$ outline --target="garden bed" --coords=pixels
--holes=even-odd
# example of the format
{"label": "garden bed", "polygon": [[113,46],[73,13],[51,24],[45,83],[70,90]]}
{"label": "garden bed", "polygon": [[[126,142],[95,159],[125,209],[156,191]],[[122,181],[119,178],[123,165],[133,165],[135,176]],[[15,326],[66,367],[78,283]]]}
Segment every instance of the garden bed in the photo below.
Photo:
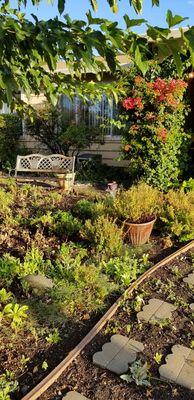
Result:
{"label": "garden bed", "polygon": [[[85,336],[100,318],[131,283],[154,263],[172,252],[181,245],[177,240],[174,244],[168,236],[161,235],[159,230],[154,232],[149,243],[134,249],[123,235],[122,229],[113,214],[113,201],[110,195],[91,186],[76,188],[76,193],[68,195],[58,190],[48,190],[27,184],[18,187],[13,180],[1,180],[0,185],[0,222],[1,226],[0,243],[0,310],[1,314],[0,345],[0,387],[9,392],[12,400],[20,399],[56,367]],[[49,287],[42,289],[30,286],[28,278],[43,275]]]}
{"label": "garden bed", "polygon": [[[100,332],[75,360],[71,363],[67,369],[61,376],[45,393],[40,396],[40,400],[59,400],[69,391],[74,390],[85,395],[88,399],[105,400],[129,400],[141,400],[145,399],[168,400],[174,399],[179,400],[185,399],[190,400],[194,398],[194,392],[170,382],[166,382],[160,378],[158,371],[159,366],[165,363],[165,358],[171,351],[171,347],[176,344],[183,345],[190,348],[194,347],[193,336],[194,338],[193,317],[189,304],[193,302],[193,290],[187,283],[183,282],[183,278],[187,277],[193,270],[194,265],[193,252],[189,251],[183,253],[150,275],[137,290],[133,293],[133,297],[128,298],[124,300],[116,313]],[[95,352],[101,351],[102,346],[109,341],[113,334],[120,334],[137,340],[144,344],[144,351],[141,357],[143,362],[147,361],[148,365],[148,377],[150,381],[150,387],[138,386],[133,382],[129,384],[121,380],[121,378],[106,370],[96,366],[92,362],[92,357]],[[159,324],[151,324],[144,322],[138,322],[137,317],[137,312],[141,310],[143,305],[147,303],[150,298],[155,298],[169,302],[177,306],[177,310],[173,314],[173,319],[164,321]]]}

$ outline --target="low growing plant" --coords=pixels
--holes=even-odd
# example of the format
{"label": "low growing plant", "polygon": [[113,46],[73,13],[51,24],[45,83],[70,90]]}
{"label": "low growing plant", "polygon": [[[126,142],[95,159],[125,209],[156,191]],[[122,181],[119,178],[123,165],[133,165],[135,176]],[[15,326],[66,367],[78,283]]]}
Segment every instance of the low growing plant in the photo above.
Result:
{"label": "low growing plant", "polygon": [[81,228],[82,224],[81,223],[77,218],[73,217],[71,213],[66,211],[59,211],[54,215],[55,227],[55,232],[60,236],[64,236],[71,237],[76,234],[78,233]]}
{"label": "low growing plant", "polygon": [[19,304],[15,303],[10,303],[6,304],[1,313],[1,318],[3,318],[9,321],[10,319],[11,323],[11,327],[13,330],[17,330],[23,326],[24,321],[27,317],[28,306],[20,306]]}
{"label": "low growing plant", "polygon": [[114,207],[117,214],[119,218],[126,220],[129,222],[138,223],[148,222],[154,219],[157,215],[160,209],[162,200],[161,199],[161,195],[158,189],[152,187],[141,181],[139,184],[133,186],[129,189],[125,191],[121,191],[116,197],[114,201]]}
{"label": "low growing plant", "polygon": [[100,253],[104,253],[108,256],[115,256],[121,254],[122,249],[123,245],[122,236],[122,229],[117,226],[115,221],[107,216],[102,215],[97,218],[94,222],[90,220],[86,221],[84,226],[81,231],[81,236],[86,240],[95,246],[96,250]]}
{"label": "low growing plant", "polygon": [[144,386],[149,387],[151,386],[148,375],[148,365],[146,361],[143,365],[143,363],[142,360],[137,360],[133,362],[129,368],[129,374],[125,374],[120,376],[120,378],[128,383],[135,382],[137,386]]}
{"label": "low growing plant", "polygon": [[49,333],[47,337],[46,335],[46,341],[50,344],[54,344],[58,343],[61,339],[59,332],[57,328],[55,328],[53,332]]}
{"label": "low growing plant", "polygon": [[163,224],[162,229],[163,232],[171,237],[180,241],[186,241],[194,238],[194,203],[192,197],[191,198],[192,193],[187,193],[187,194],[180,190],[170,190],[165,196],[162,210],[160,218]]}
{"label": "low growing plant", "polygon": [[149,268],[151,264],[148,259],[148,255],[144,254],[138,259],[133,252],[127,250],[124,254],[119,257],[110,258],[110,259],[106,261],[102,261],[102,267],[106,274],[116,281],[124,286],[129,286],[131,282],[144,272]]}
{"label": "low growing plant", "polygon": [[1,259],[0,257],[0,281],[4,286],[8,287],[16,276],[19,274],[20,268],[20,260],[14,257],[7,253],[8,254],[5,253]]}
{"label": "low growing plant", "polygon": [[0,376],[0,400],[11,400],[11,395],[18,387],[18,382],[15,380],[12,372],[6,371],[7,372],[1,375]]}

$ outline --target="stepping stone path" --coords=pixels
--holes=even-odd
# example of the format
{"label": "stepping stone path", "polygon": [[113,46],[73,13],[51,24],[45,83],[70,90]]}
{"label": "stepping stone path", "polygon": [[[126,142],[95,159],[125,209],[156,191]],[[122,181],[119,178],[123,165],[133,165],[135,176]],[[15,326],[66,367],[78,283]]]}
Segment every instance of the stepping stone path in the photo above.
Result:
{"label": "stepping stone path", "polygon": [[133,363],[136,359],[138,353],[143,351],[144,347],[142,343],[132,339],[130,339],[122,335],[116,334],[111,337],[111,342],[105,343],[102,347],[102,351],[96,352],[93,356],[93,363],[99,366],[117,374],[120,375],[128,371],[128,364]]}
{"label": "stepping stone path", "polygon": [[61,399],[63,400],[90,400],[88,399],[84,396],[75,391],[70,391],[72,392],[66,393],[68,394]]}
{"label": "stepping stone path", "polygon": [[37,274],[39,275],[28,275],[23,278],[24,281],[28,283],[28,285],[34,289],[40,290],[44,290],[52,288],[54,285],[52,280],[48,278],[41,274]]}
{"label": "stepping stone path", "polygon": [[185,278],[182,280],[190,285],[188,286],[194,286],[194,270],[193,272],[189,274],[186,278]]}
{"label": "stepping stone path", "polygon": [[137,317],[139,321],[154,322],[160,322],[161,320],[168,319],[172,318],[172,312],[176,310],[178,308],[177,307],[171,304],[161,300],[153,298],[154,299],[150,299],[148,304],[143,307],[143,311],[137,313]]}
{"label": "stepping stone path", "polygon": [[194,389],[194,350],[181,345],[174,345],[171,350],[173,354],[169,354],[166,358],[166,364],[161,366],[160,366],[159,370],[161,378],[168,379],[166,380],[172,381],[189,389],[192,390]]}

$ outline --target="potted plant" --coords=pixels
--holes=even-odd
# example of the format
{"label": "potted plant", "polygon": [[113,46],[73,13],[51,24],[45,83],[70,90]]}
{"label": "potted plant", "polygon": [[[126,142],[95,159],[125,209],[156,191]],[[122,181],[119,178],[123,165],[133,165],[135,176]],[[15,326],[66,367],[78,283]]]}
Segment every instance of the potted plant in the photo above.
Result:
{"label": "potted plant", "polygon": [[158,189],[152,187],[145,183],[139,183],[138,185],[134,185],[128,190],[120,192],[118,196],[114,199],[114,208],[117,215],[123,222],[124,229],[130,240],[133,245],[141,245],[146,243],[149,239],[158,213],[161,205],[161,194]]}
{"label": "potted plant", "polygon": [[57,181],[60,188],[65,190],[66,191],[71,191],[73,187],[75,177],[75,173],[73,172],[68,172],[64,173],[55,173],[55,176]]}

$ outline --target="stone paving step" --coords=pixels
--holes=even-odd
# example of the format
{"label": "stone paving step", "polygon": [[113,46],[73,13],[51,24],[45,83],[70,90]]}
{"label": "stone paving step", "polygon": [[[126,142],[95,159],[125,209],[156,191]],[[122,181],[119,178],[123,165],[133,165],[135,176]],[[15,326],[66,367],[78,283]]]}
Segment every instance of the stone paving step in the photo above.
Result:
{"label": "stone paving step", "polygon": [[188,275],[188,276],[183,279],[184,282],[188,283],[189,286],[194,286],[194,270],[193,272]]}
{"label": "stone paving step", "polygon": [[166,364],[162,365],[159,369],[160,377],[174,382],[187,388],[193,391],[194,387],[194,350],[181,345],[174,345],[171,350],[172,354],[169,354],[166,358]]}
{"label": "stone paving step", "polygon": [[68,392],[62,399],[63,400],[90,400],[88,399],[84,396],[75,391],[70,391],[72,392]]}
{"label": "stone paving step", "polygon": [[39,275],[26,275],[23,279],[29,286],[35,289],[40,289],[44,290],[52,288],[54,285],[53,281],[49,278],[48,278],[41,274],[37,274]]}
{"label": "stone paving step", "polygon": [[172,304],[155,298],[153,298],[149,300],[148,304],[143,307],[143,310],[137,313],[137,317],[139,321],[154,322],[160,321],[165,319],[169,319],[172,318],[172,312],[176,310],[178,308]]}
{"label": "stone paving step", "polygon": [[193,312],[194,312],[194,303],[190,304],[190,307]]}
{"label": "stone paving step", "polygon": [[138,353],[143,351],[144,347],[142,343],[119,334],[111,336],[111,342],[105,343],[102,347],[102,351],[96,352],[93,356],[93,363],[99,366],[117,374],[120,375],[128,371],[128,365],[135,361]]}

